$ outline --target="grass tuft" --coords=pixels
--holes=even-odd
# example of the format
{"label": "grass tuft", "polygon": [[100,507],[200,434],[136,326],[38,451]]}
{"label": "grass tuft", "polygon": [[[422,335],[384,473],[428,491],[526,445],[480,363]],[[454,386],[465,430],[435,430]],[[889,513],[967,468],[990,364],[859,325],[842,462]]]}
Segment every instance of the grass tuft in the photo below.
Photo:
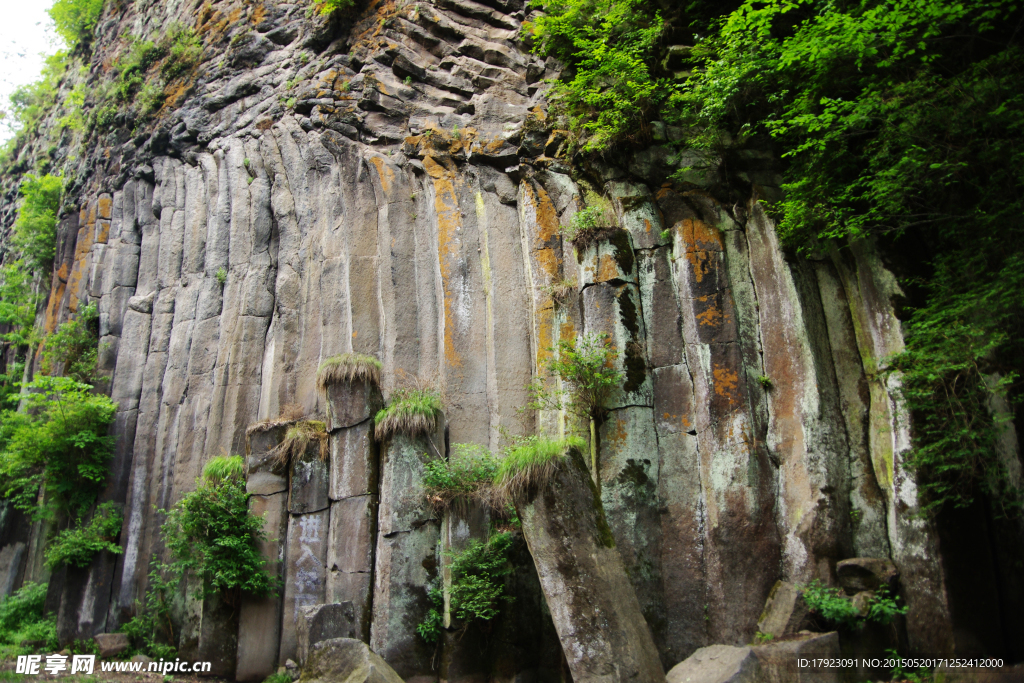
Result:
{"label": "grass tuft", "polygon": [[428,502],[439,512],[451,509],[463,511],[467,510],[472,500],[490,506],[492,483],[498,469],[498,461],[485,447],[475,444],[452,444],[452,456],[447,460],[440,458],[427,462],[423,480]]}
{"label": "grass tuft", "polygon": [[390,404],[375,415],[375,436],[378,441],[382,441],[400,433],[412,436],[432,433],[437,427],[437,422],[442,410],[441,400],[437,391],[430,389],[399,389],[392,394]]}
{"label": "grass tuft", "polygon": [[317,441],[319,446],[319,457],[322,462],[327,459],[329,451],[328,435],[325,422],[317,420],[302,420],[292,423],[287,430],[284,439],[269,453],[281,466],[285,466],[293,459],[302,458],[311,441]]}
{"label": "grass tuft", "polygon": [[346,353],[327,358],[319,367],[317,375],[317,386],[322,395],[326,395],[327,387],[332,384],[357,381],[372,382],[380,387],[382,363],[376,358],[369,355],[354,353]]}
{"label": "grass tuft", "polygon": [[204,479],[212,483],[218,483],[227,479],[242,479],[244,471],[244,464],[241,456],[235,455],[233,456],[217,456],[207,462],[203,469],[202,475]]}
{"label": "grass tuft", "polygon": [[509,449],[499,464],[493,481],[496,504],[513,503],[532,490],[543,486],[564,461],[570,449],[584,449],[586,444],[580,437],[570,436],[563,439],[553,439],[541,436],[530,438],[521,444]]}

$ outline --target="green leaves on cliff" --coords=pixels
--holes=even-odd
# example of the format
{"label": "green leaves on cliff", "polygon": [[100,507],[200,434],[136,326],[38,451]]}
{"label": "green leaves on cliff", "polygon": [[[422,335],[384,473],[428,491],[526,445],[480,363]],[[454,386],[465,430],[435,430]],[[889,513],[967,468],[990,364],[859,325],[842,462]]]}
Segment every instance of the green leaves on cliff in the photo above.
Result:
{"label": "green leaves on cliff", "polygon": [[[15,506],[37,518],[52,518],[59,515],[65,519],[73,520],[83,518],[94,503],[105,482],[108,462],[113,452],[114,437],[107,435],[116,411],[116,405],[108,397],[91,393],[92,387],[69,378],[40,376],[26,386],[29,392],[21,396],[27,407],[26,412],[4,411],[0,416],[0,494],[12,501]],[[39,503],[40,488],[46,493],[43,501]]]}
{"label": "green leaves on cliff", "polygon": [[112,501],[99,505],[88,524],[79,523],[76,527],[59,532],[45,550],[45,564],[52,569],[65,564],[78,567],[86,567],[96,554],[102,551],[120,554],[124,551],[116,542],[122,528],[123,516],[117,504]]}
{"label": "green leaves on cliff", "polygon": [[616,141],[641,141],[652,111],[656,111],[667,95],[666,84],[652,74],[652,63],[665,26],[660,14],[650,11],[649,3],[639,0],[534,0],[533,5],[543,7],[545,13],[523,29],[537,40],[535,51],[557,57],[574,68],[571,77],[554,83],[549,97],[566,120],[567,125],[576,135],[584,151],[599,151]]}
{"label": "green leaves on cliff", "polygon": [[41,274],[48,274],[52,268],[55,256],[57,215],[60,206],[63,178],[59,176],[26,174],[23,179],[20,190],[22,201],[14,228],[13,245],[21,255],[28,268]]}
{"label": "green leaves on cliff", "polygon": [[101,14],[105,0],[55,0],[48,12],[54,23],[58,33],[70,47],[89,40]]}
{"label": "green leaves on cliff", "polygon": [[200,580],[202,592],[209,594],[223,591],[230,595],[238,591],[257,596],[265,596],[274,593],[278,582],[265,571],[266,562],[256,544],[267,539],[262,518],[250,514],[247,494],[238,456],[215,458],[207,465],[195,491],[187,494],[167,513],[167,520],[162,527],[165,543],[173,559],[168,568],[179,580],[190,576]]}

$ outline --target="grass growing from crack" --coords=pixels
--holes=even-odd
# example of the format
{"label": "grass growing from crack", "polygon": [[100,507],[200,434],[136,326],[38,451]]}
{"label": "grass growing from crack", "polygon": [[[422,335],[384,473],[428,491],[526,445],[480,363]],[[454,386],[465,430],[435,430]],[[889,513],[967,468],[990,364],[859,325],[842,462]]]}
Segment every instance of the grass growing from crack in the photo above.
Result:
{"label": "grass growing from crack", "polygon": [[508,450],[506,455],[500,462],[493,480],[495,500],[501,502],[513,502],[525,495],[531,490],[542,487],[564,461],[570,449],[583,450],[586,446],[584,440],[576,436],[568,436],[563,439],[553,439],[542,436],[535,436]]}
{"label": "grass growing from crack", "polygon": [[371,382],[379,386],[380,382],[382,365],[378,359],[369,355],[354,353],[346,353],[330,357],[320,364],[317,375],[317,389],[325,396],[328,386],[337,383],[345,383],[358,381]]}
{"label": "grass growing from crack", "polygon": [[282,466],[287,465],[291,460],[303,457],[310,443],[314,441],[318,442],[318,455],[321,461],[326,460],[329,452],[328,436],[325,422],[317,420],[300,420],[289,426],[282,441],[270,452]]}
{"label": "grass growing from crack", "polygon": [[437,428],[438,419],[442,410],[442,405],[439,393],[431,389],[399,389],[392,394],[390,404],[375,415],[375,437],[379,442],[398,434],[413,436],[429,434]]}
{"label": "grass growing from crack", "polygon": [[491,494],[491,485],[498,470],[499,462],[486,448],[477,444],[454,444],[450,460],[438,459],[426,463],[423,481],[429,503],[439,512],[449,509],[466,509],[473,500],[489,505]]}

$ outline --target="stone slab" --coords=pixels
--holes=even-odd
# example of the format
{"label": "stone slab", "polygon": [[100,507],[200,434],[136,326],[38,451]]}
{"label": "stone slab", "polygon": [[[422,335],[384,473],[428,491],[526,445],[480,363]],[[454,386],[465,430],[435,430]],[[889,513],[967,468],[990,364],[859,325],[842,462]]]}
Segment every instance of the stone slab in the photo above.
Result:
{"label": "stone slab", "polygon": [[340,500],[348,497],[365,495],[376,491],[378,482],[378,449],[372,435],[373,420],[368,420],[353,426],[333,431],[330,436],[330,447],[331,451],[329,497],[333,500]]}
{"label": "stone slab", "polygon": [[349,383],[336,383],[327,387],[327,427],[331,432],[336,429],[354,426],[371,418],[385,405],[379,388],[374,382],[356,381]]}
{"label": "stone slab", "polygon": [[308,661],[299,679],[300,683],[403,683],[402,678],[364,643],[358,640],[342,638],[321,641],[312,647]]}
{"label": "stone slab", "polygon": [[349,498],[332,503],[330,507],[330,523],[327,562],[328,569],[351,573],[372,572],[377,520],[377,497],[368,495]]}
{"label": "stone slab", "polygon": [[278,662],[296,658],[297,648],[297,626],[301,607],[325,603],[326,597],[326,563],[329,517],[329,510],[325,509],[317,512],[300,515],[290,515],[287,540],[282,628]]}
{"label": "stone slab", "polygon": [[289,495],[289,512],[296,514],[309,513],[324,510],[329,504],[328,492],[329,478],[329,467],[326,459],[321,459],[319,452],[319,444],[315,441],[311,441],[302,458],[292,460],[291,465]]}
{"label": "stone slab", "polygon": [[369,642],[370,638],[371,603],[373,592],[373,574],[369,572],[352,573],[329,569],[327,577],[327,599],[329,603],[334,603],[342,606],[350,627],[350,631],[339,635]]}

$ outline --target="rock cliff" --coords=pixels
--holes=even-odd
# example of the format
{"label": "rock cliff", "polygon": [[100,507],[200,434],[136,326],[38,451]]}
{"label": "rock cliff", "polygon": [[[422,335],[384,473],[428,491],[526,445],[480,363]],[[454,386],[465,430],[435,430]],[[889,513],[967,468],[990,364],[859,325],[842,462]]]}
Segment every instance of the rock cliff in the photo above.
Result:
{"label": "rock cliff", "polygon": [[[110,132],[80,139],[71,210],[60,217],[57,263],[41,323],[51,332],[91,301],[99,305],[100,367],[117,404],[116,449],[104,498],[125,505],[121,556],[101,555],[85,570],[70,569],[50,578],[62,641],[115,630],[145,593],[150,559],[161,554],[160,513],[191,489],[209,457],[259,451],[246,429],[296,403],[308,414],[328,414],[328,399],[316,389],[317,367],[330,355],[358,351],[381,359],[383,397],[417,377],[444,389],[446,428],[430,441],[438,452],[462,442],[499,450],[507,433],[558,432],[564,417],[548,411],[520,420],[528,385],[561,339],[606,332],[614,342],[624,379],[598,432],[600,497],[610,530],[666,671],[707,644],[748,644],[775,581],[834,583],[836,562],[851,557],[890,558],[899,569],[906,645],[916,653],[970,652],[976,635],[959,620],[935,522],[919,516],[914,478],[901,465],[912,429],[884,360],[902,348],[896,279],[874,247],[863,243],[806,258],[784,252],[762,200],[779,190],[770,158],[758,150],[738,150],[742,164],[717,168],[712,181],[671,182],[669,172],[690,163],[663,145],[672,129],[656,128],[649,149],[626,159],[582,161],[566,156],[565,136],[547,122],[544,79],[558,76],[559,66],[533,57],[517,32],[532,10],[520,0],[380,0],[346,16],[310,16],[305,5],[286,2],[149,0],[107,8],[96,31],[84,83],[101,84],[131,35],[158,35],[176,25],[192,26],[203,41],[203,57],[188,75],[168,86],[166,102],[150,122],[119,121]],[[348,463],[362,457],[367,474],[347,493],[333,468],[319,474],[324,489],[302,508],[284,478],[249,486],[275,540],[267,558],[285,560],[283,601],[243,606],[242,613],[269,625],[256,643],[237,628],[237,616],[210,602],[189,608],[197,656],[218,660],[221,672],[257,681],[294,655],[294,613],[308,584],[318,591],[307,603],[343,602],[330,595],[368,595],[348,636],[368,641],[402,677],[487,675],[506,680],[526,671],[554,680],[564,665],[536,574],[523,563],[516,617],[493,635],[505,644],[480,658],[452,640],[439,660],[423,646],[406,614],[383,610],[400,593],[424,604],[442,528],[442,521],[421,510],[401,520],[395,499],[409,492],[399,462],[428,447],[418,443],[373,444],[364,427],[366,417],[332,428],[332,459]],[[47,577],[41,562],[43,527],[4,523],[0,589]],[[560,232],[590,195],[604,199],[615,217],[605,238],[578,250]],[[745,197],[723,196],[714,185],[730,173],[741,178]],[[312,578],[288,563],[310,555]],[[14,191],[3,200],[9,224]],[[30,142],[22,158],[42,152]]]}

